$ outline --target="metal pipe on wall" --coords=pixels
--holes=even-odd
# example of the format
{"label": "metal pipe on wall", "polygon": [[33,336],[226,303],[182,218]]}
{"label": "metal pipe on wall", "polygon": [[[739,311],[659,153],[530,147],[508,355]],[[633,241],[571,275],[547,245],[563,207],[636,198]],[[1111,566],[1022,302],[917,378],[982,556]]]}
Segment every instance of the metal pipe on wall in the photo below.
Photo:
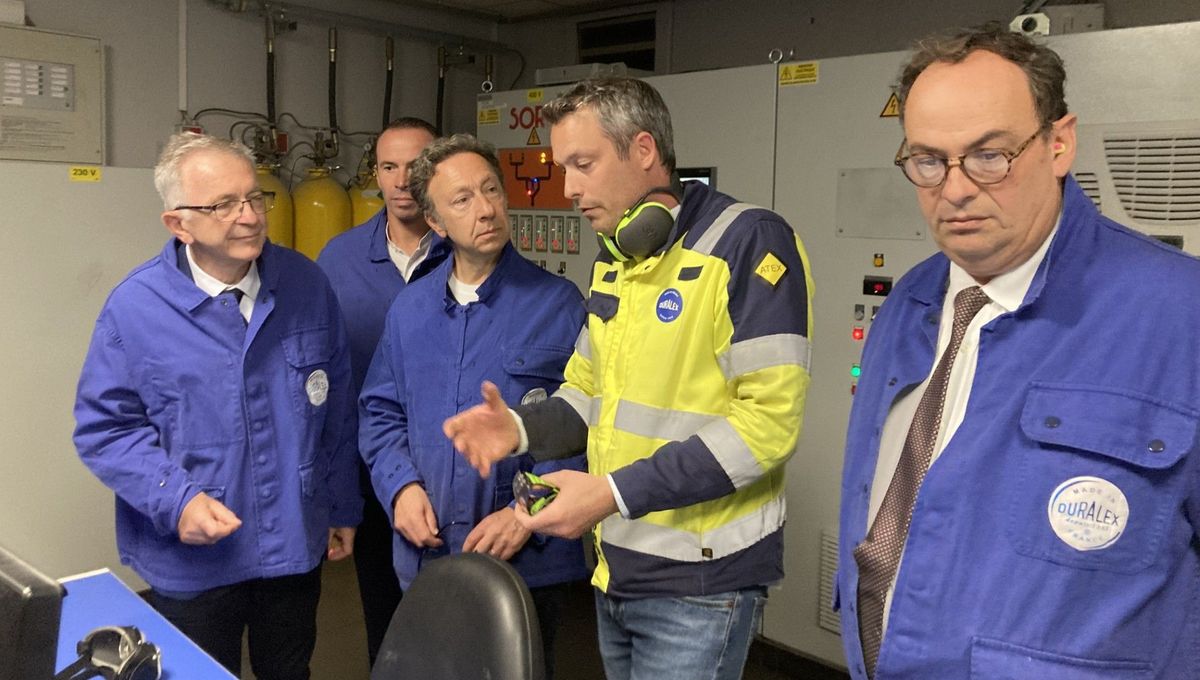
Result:
{"label": "metal pipe on wall", "polygon": [[394,76],[394,43],[391,36],[387,36],[385,40],[386,74],[383,106],[382,127],[386,127],[390,122],[391,101],[392,97]]}
{"label": "metal pipe on wall", "polygon": [[438,69],[438,74],[435,123],[439,130],[445,130],[444,119],[443,121],[444,112],[445,82],[447,54],[444,46],[439,46],[437,51]]}
{"label": "metal pipe on wall", "polygon": [[331,152],[329,156],[336,156],[338,152],[338,128],[336,112],[336,76],[337,28],[329,28],[329,56],[328,79],[328,111],[331,140]]}

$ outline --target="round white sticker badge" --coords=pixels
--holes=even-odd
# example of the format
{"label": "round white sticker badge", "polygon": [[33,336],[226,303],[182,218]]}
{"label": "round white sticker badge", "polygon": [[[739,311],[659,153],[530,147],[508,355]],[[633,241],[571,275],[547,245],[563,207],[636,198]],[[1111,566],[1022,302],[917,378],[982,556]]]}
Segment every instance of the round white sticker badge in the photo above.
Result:
{"label": "round white sticker badge", "polygon": [[1082,476],[1067,480],[1058,486],[1052,494],[1047,509],[1050,526],[1061,540],[1076,550],[1087,551],[1108,548],[1118,540],[1126,528],[1129,511],[1128,501],[1122,491],[1110,481],[1098,477]]}
{"label": "round white sticker badge", "polygon": [[521,400],[521,405],[529,405],[541,402],[547,400],[548,394],[544,388],[540,387],[535,387],[524,394]]}
{"label": "round white sticker badge", "polygon": [[305,387],[309,402],[314,406],[319,406],[326,402],[328,394],[329,386],[328,377],[326,371],[322,369],[317,369],[310,374],[306,380]]}

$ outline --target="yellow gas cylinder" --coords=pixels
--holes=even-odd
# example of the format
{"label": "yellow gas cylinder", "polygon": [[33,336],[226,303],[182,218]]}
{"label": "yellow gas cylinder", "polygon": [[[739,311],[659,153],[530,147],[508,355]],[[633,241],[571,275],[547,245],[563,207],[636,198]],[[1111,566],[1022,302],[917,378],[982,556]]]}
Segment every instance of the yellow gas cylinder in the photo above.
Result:
{"label": "yellow gas cylinder", "polygon": [[348,190],[352,207],[352,224],[357,225],[362,224],[375,215],[384,205],[379,185],[373,173],[361,175],[351,182]]}
{"label": "yellow gas cylinder", "polygon": [[256,170],[259,187],[263,192],[274,192],[274,207],[266,215],[268,238],[276,245],[292,248],[294,244],[293,203],[291,197],[282,181],[274,174],[272,166],[264,164],[259,164]]}
{"label": "yellow gas cylinder", "polygon": [[292,194],[295,226],[295,249],[315,260],[327,241],[351,227],[352,213],[350,200],[344,188],[330,176],[330,168],[318,165],[307,170],[306,177],[295,189]]}

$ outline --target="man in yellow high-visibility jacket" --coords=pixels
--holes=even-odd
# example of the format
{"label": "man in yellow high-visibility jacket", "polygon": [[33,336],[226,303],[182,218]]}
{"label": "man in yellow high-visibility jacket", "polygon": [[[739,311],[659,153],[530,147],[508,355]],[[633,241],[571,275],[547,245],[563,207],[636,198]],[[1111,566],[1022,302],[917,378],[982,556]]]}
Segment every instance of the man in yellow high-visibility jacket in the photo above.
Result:
{"label": "man in yellow high-visibility jacket", "polygon": [[622,78],[586,80],[541,109],[549,126],[554,162],[565,171],[565,191],[600,235],[603,248],[593,267],[587,322],[566,370],[566,381],[551,399],[509,410],[491,384],[484,383],[485,403],[446,421],[445,430],[457,448],[486,476],[492,463],[516,451],[529,451],[537,459],[565,456],[587,447],[589,473],[566,471],[547,475],[559,496],[536,515],[518,514],[528,529],[573,538],[595,527],[598,564],[594,576],[601,650],[608,678],[654,677],[658,680],[740,677],[768,586],[782,578],[782,531],[785,518],[784,465],[797,445],[809,375],[812,282],[806,254],[797,235],[782,218],[768,210],[740,203],[698,182],[678,183],[669,112],[658,93],[643,81]]}

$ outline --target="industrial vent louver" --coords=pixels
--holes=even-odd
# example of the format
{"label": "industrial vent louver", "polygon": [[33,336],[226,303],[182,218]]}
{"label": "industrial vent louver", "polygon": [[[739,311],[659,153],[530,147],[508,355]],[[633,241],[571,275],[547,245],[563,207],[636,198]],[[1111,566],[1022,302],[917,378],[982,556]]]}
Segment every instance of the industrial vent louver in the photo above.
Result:
{"label": "industrial vent louver", "polygon": [[1098,177],[1095,173],[1089,172],[1080,172],[1073,175],[1082,190],[1092,201],[1098,211],[1102,211],[1101,197]]}
{"label": "industrial vent louver", "polygon": [[1104,139],[1105,153],[1114,185],[1123,208],[1130,217],[1147,224],[1172,224],[1183,225],[1200,223],[1200,131],[1180,134],[1158,133],[1141,136],[1115,135]]}
{"label": "industrial vent louver", "polygon": [[837,569],[838,553],[838,541],[836,532],[822,529],[820,539],[820,559],[818,573],[820,581],[818,592],[818,623],[819,627],[832,633],[840,635],[840,615],[832,609],[833,593],[833,583]]}

